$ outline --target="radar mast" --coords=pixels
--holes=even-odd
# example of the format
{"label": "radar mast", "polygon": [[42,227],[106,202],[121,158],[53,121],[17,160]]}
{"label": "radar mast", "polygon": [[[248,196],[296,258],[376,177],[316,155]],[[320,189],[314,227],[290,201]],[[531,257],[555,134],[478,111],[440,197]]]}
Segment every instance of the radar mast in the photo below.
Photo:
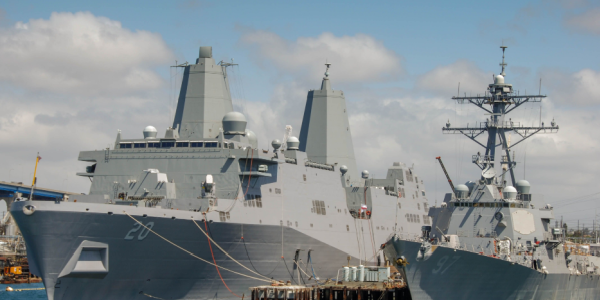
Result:
{"label": "radar mast", "polygon": [[[540,102],[546,95],[519,95],[514,92],[512,85],[505,83],[505,68],[507,64],[505,60],[505,51],[508,46],[501,46],[503,54],[500,74],[494,77],[494,83],[490,84],[485,94],[471,97],[451,97],[460,104],[472,104],[485,111],[488,116],[485,121],[474,127],[452,127],[449,121],[441,131],[445,134],[463,134],[485,149],[485,154],[478,153],[472,156],[472,162],[482,170],[481,180],[488,184],[498,184],[505,188],[506,182],[498,183],[497,177],[504,178],[505,173],[510,172],[512,186],[516,186],[514,171],[516,164],[514,157],[514,151],[511,157],[511,149],[523,141],[538,133],[556,133],[560,127],[552,120],[550,126],[545,126],[543,122],[538,126],[525,126],[519,122],[515,122],[510,118],[506,121],[506,116],[515,109],[528,102],[533,103]],[[497,176],[494,166],[496,159],[496,147],[501,147],[503,152],[499,162],[502,166],[502,173]],[[512,143],[507,138],[507,133],[515,132],[521,139]],[[476,139],[487,131],[488,137],[485,145]]]}

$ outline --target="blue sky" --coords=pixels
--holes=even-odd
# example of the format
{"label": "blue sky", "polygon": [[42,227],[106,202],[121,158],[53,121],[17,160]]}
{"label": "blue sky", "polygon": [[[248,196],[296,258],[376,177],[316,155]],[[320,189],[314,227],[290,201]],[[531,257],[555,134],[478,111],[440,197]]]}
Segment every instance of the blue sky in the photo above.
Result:
{"label": "blue sky", "polygon": [[[470,155],[480,150],[465,138],[442,135],[440,129],[448,119],[454,124],[474,123],[485,117],[474,108],[457,106],[451,99],[461,81],[461,93],[482,93],[494,74],[500,73],[501,45],[507,45],[507,81],[523,92],[534,92],[543,78],[542,93],[549,95],[542,106],[546,123],[555,117],[561,128],[559,135],[534,137],[515,151],[522,162],[527,154],[527,178],[532,183],[534,193],[545,194],[544,199],[559,208],[563,200],[597,193],[599,134],[590,129],[600,125],[596,115],[600,101],[599,69],[600,5],[597,1],[574,1],[432,2],[428,3],[321,1],[168,1],[5,1],[0,4],[0,105],[5,108],[0,114],[0,141],[6,149],[0,159],[0,180],[28,181],[36,151],[42,152],[40,185],[86,193],[90,183],[73,175],[85,166],[76,160],[78,151],[102,148],[113,141],[118,128],[127,137],[138,137],[145,126],[168,127],[180,77],[170,67],[176,61],[195,61],[199,45],[212,45],[215,58],[239,62],[231,78],[236,108],[249,115],[249,126],[256,132],[262,145],[282,136],[284,125],[292,124],[297,135],[307,89],[319,87],[325,60],[333,63],[331,75],[334,88],[345,90],[359,167],[381,177],[394,160],[413,164],[426,182],[430,202],[440,201],[447,190],[434,157],[442,154],[456,183],[479,177],[477,167],[470,165]],[[571,203],[561,210],[570,220],[594,218],[589,206],[596,207],[594,195],[592,201]],[[529,105],[513,117],[528,123],[538,122],[540,105]],[[519,178],[523,176],[522,165],[517,166]]]}
{"label": "blue sky", "polygon": [[[468,1],[454,2],[443,1],[424,5],[417,2],[403,3],[396,1],[373,3],[349,3],[345,1],[308,1],[293,3],[285,1],[123,1],[9,1],[1,6],[6,12],[4,24],[9,25],[16,21],[26,22],[30,19],[47,18],[53,12],[71,12],[86,11],[118,21],[127,29],[158,32],[181,60],[194,60],[199,45],[214,45],[216,54],[224,59],[233,58],[244,66],[244,70],[254,74],[262,71],[248,62],[248,51],[238,43],[244,30],[268,30],[288,40],[330,32],[337,36],[367,34],[383,42],[385,46],[405,58],[404,68],[408,74],[404,81],[392,83],[401,86],[411,85],[411,76],[417,76],[438,66],[451,63],[461,58],[468,59],[484,70],[497,71],[497,46],[503,43],[511,47],[508,54],[511,66],[526,66],[532,86],[542,68],[557,68],[567,71],[600,67],[594,50],[600,47],[598,39],[564,26],[564,18],[593,7],[594,3],[569,6],[557,1],[503,1],[501,7],[495,2]],[[253,100],[265,99],[270,90],[259,87],[269,85],[270,75],[266,73],[246,81]]]}

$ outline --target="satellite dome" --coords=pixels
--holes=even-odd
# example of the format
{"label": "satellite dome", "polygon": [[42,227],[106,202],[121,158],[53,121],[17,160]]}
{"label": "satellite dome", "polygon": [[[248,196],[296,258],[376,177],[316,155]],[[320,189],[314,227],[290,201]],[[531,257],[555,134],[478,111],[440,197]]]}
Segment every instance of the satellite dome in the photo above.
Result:
{"label": "satellite dome", "polygon": [[257,149],[258,147],[258,143],[256,134],[252,131],[247,129],[245,131],[247,137],[250,144],[253,149]]}
{"label": "satellite dome", "polygon": [[469,188],[469,193],[471,193],[476,184],[476,183],[472,181],[469,181],[464,184]]}
{"label": "satellite dome", "polygon": [[506,186],[503,191],[503,195],[504,199],[516,199],[517,194],[517,190],[513,187],[511,186]]}
{"label": "satellite dome", "polygon": [[525,180],[519,180],[516,184],[516,188],[519,194],[529,194],[530,190],[530,186],[531,187],[529,182]]}
{"label": "satellite dome", "polygon": [[146,126],[143,132],[143,134],[145,139],[151,139],[156,138],[157,134],[157,131],[155,127],[151,126]]}
{"label": "satellite dome", "polygon": [[224,115],[222,120],[224,133],[227,134],[245,134],[245,131],[247,122],[245,117],[242,113],[236,112],[230,112]]}
{"label": "satellite dome", "polygon": [[463,184],[460,184],[455,187],[455,189],[456,197],[460,199],[468,198],[469,190],[468,186]]}
{"label": "satellite dome", "polygon": [[494,84],[504,84],[504,77],[501,75],[497,75],[494,80]]}
{"label": "satellite dome", "polygon": [[348,167],[346,165],[342,165],[339,169],[343,176],[348,170]]}
{"label": "satellite dome", "polygon": [[274,149],[274,150],[278,150],[281,146],[282,144],[280,140],[276,139],[274,139],[271,144]]}
{"label": "satellite dome", "polygon": [[361,176],[362,174],[362,178],[367,179],[368,179],[369,175],[369,172],[367,170],[363,170]]}
{"label": "satellite dome", "polygon": [[290,150],[298,150],[299,148],[300,143],[298,139],[299,138],[293,137],[295,136],[290,136],[287,140],[286,145],[287,143],[287,149]]}

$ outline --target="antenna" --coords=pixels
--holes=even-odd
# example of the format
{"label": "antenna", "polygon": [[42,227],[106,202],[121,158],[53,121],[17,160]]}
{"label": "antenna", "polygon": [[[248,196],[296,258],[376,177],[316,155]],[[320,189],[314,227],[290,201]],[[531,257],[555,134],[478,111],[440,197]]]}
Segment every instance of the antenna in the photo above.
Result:
{"label": "antenna", "polygon": [[460,96],[460,82],[458,82],[458,89],[457,96]]}
{"label": "antenna", "polygon": [[502,59],[502,63],[499,65],[502,67],[502,71],[500,75],[505,76],[505,67],[507,64],[505,62],[505,57],[504,52],[505,54],[505,49],[508,47],[503,45],[499,47],[502,48],[503,54]]}
{"label": "antenna", "polygon": [[541,90],[542,78],[540,78],[539,89],[539,95],[541,95]]}
{"label": "antenna", "polygon": [[326,58],[326,64],[325,62],[326,68],[325,77],[328,77],[329,76],[329,72],[328,71],[330,67],[333,64],[329,63],[328,62]]}

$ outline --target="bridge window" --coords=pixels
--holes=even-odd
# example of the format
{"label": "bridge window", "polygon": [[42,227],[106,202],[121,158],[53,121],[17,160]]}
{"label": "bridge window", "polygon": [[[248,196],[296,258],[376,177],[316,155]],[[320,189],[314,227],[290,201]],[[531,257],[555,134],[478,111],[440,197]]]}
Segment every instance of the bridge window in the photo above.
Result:
{"label": "bridge window", "polygon": [[134,143],[134,148],[146,148],[146,143]]}
{"label": "bridge window", "polygon": [[203,146],[203,142],[199,141],[195,141],[190,143],[191,145],[191,147],[196,148],[204,147]]}
{"label": "bridge window", "polygon": [[160,148],[160,143],[156,142],[149,142],[148,144],[148,148]]}
{"label": "bridge window", "polygon": [[175,142],[174,142],[168,141],[170,142],[162,142],[161,144],[161,148],[166,148],[175,147]]}
{"label": "bridge window", "polygon": [[216,148],[217,146],[217,142],[205,142],[205,147],[208,148]]}
{"label": "bridge window", "polygon": [[189,142],[177,142],[176,145],[176,147],[189,147]]}
{"label": "bridge window", "polygon": [[123,149],[128,149],[132,148],[132,143],[120,143],[120,147],[118,148]]}

